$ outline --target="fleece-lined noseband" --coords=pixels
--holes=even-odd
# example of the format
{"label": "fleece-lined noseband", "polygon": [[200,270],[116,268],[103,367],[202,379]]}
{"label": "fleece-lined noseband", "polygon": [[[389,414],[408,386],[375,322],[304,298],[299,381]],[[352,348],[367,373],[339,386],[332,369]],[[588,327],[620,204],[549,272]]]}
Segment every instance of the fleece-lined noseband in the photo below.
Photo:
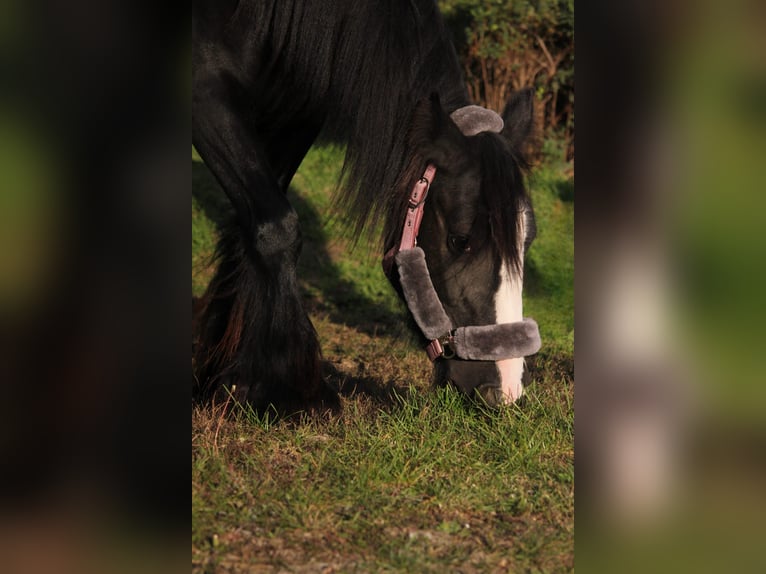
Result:
{"label": "fleece-lined noseband", "polygon": [[[415,245],[429,188],[437,169],[433,164],[428,164],[422,176],[412,189],[400,243],[384,255],[383,266],[389,279],[393,281],[392,262],[396,262],[404,298],[413,317],[426,338],[430,341],[426,351],[431,362],[441,357],[447,359],[455,357],[466,360],[496,361],[523,357],[537,352],[541,345],[538,327],[535,321],[529,318],[517,322],[491,325],[462,327],[454,328],[433,286],[422,249]],[[457,110],[451,114],[451,118],[465,136],[472,136],[485,131],[500,132],[503,128],[503,119],[493,111],[471,105]]]}

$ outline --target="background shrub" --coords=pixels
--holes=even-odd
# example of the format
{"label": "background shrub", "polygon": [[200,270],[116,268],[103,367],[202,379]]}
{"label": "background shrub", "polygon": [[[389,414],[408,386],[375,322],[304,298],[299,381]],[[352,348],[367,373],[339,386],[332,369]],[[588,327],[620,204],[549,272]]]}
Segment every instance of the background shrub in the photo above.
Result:
{"label": "background shrub", "polygon": [[546,138],[553,137],[563,140],[564,159],[571,160],[574,154],[574,0],[439,0],[440,8],[453,35],[470,95],[474,102],[501,112],[511,92],[526,87],[534,87],[537,96],[536,103],[537,124]]}

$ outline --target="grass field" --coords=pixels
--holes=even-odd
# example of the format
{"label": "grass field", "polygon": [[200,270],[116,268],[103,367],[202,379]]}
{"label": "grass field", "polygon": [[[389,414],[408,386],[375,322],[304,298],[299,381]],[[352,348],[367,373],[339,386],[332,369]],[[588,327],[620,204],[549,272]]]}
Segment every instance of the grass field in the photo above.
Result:
{"label": "grass field", "polygon": [[[341,392],[343,413],[301,420],[273,421],[242,408],[226,419],[212,408],[192,408],[192,563],[194,572],[555,572],[573,570],[574,471],[573,466],[573,182],[565,177],[563,166],[547,161],[532,176],[530,186],[538,220],[538,237],[528,255],[525,288],[525,314],[537,318],[544,344],[540,353],[528,361],[533,380],[526,405],[488,412],[451,390],[430,388],[430,365],[407,328],[406,314],[380,270],[378,253],[369,252],[362,242],[354,251],[331,215],[330,199],[340,166],[341,151],[327,146],[310,151],[294,180],[289,197],[301,216],[305,240],[300,269],[304,297],[322,343],[327,380]],[[192,151],[192,291],[200,295],[213,270],[209,260],[215,242],[216,224],[226,214],[226,205],[212,177]]]}

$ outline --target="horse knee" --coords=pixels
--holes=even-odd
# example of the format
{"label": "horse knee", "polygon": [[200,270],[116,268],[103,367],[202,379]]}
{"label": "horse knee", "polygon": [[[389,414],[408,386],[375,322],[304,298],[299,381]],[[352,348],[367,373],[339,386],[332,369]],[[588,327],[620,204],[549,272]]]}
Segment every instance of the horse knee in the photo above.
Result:
{"label": "horse knee", "polygon": [[302,244],[302,236],[298,216],[294,210],[290,209],[281,218],[261,223],[256,227],[255,250],[264,263],[280,265],[285,262],[293,263],[297,260]]}

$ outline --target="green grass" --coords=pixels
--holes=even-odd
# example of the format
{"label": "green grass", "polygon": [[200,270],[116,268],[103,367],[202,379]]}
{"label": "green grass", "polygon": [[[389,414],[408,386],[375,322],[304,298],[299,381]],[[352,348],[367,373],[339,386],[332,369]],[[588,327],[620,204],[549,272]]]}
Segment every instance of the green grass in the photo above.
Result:
{"label": "green grass", "polygon": [[572,430],[569,401],[534,400],[523,410],[515,408],[489,413],[467,404],[456,392],[444,388],[427,394],[414,389],[395,399],[389,409],[378,408],[362,396],[346,399],[344,415],[332,418],[274,425],[243,412],[236,420],[222,422],[207,410],[194,412],[192,509],[194,520],[192,540],[194,566],[201,569],[236,565],[243,570],[259,566],[277,566],[282,561],[293,566],[331,564],[340,571],[393,571],[422,572],[471,566],[479,571],[489,570],[504,561],[513,569],[566,570],[572,563],[572,511],[573,471],[571,463]]}
{"label": "green grass", "polygon": [[574,265],[574,182],[564,178],[552,167],[545,167],[533,172],[529,183],[538,229],[538,234],[527,255],[525,265],[524,309],[526,314],[536,319],[539,325],[543,344],[542,353],[550,355],[574,355],[574,302],[573,287]]}
{"label": "green grass", "polygon": [[[308,419],[275,421],[242,408],[228,419],[209,407],[192,410],[192,571],[399,572],[569,571],[573,568],[572,249],[573,191],[558,167],[544,165],[530,182],[540,233],[529,255],[525,311],[539,321],[545,346],[529,363],[533,378],[526,405],[488,412],[451,390],[430,388],[430,365],[406,326],[406,313],[381,272],[377,253],[351,249],[330,216],[330,196],[337,178],[341,151],[331,147],[310,151],[294,180],[289,197],[301,216],[305,240],[300,269],[304,297],[322,343],[328,381],[341,390],[342,413]],[[192,244],[192,292],[200,294],[212,272],[209,258],[215,238],[215,222],[227,210],[213,179],[193,153]]]}

